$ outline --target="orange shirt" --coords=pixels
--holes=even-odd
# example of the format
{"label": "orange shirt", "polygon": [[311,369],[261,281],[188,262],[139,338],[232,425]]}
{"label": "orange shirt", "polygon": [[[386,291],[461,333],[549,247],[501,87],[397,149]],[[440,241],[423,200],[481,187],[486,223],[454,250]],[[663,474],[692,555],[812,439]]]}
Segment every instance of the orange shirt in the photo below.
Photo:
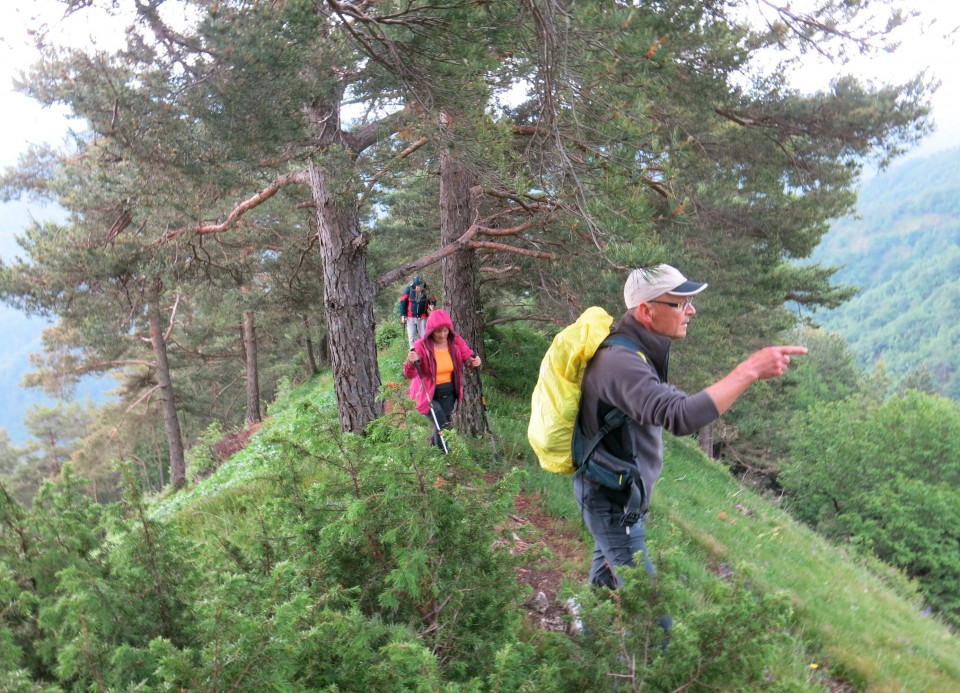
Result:
{"label": "orange shirt", "polygon": [[453,362],[448,347],[440,348],[435,347],[434,352],[436,363],[436,375],[435,384],[442,384],[449,383],[452,381],[453,369]]}

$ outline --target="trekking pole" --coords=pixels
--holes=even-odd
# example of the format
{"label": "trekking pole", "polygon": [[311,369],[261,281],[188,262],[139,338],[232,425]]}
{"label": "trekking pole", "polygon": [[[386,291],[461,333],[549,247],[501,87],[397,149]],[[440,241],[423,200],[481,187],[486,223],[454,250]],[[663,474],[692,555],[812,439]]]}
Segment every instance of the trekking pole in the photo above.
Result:
{"label": "trekking pole", "polygon": [[429,398],[425,388],[419,363],[418,361],[414,363],[418,376],[419,381],[424,397],[428,404],[435,427],[436,432],[438,436],[445,454],[449,456],[449,451],[435,412],[433,407],[433,403]]}
{"label": "trekking pole", "polygon": [[[485,431],[490,434],[492,450],[495,459],[499,461],[500,459],[496,444],[496,437],[490,425],[488,409],[482,386],[482,379],[480,375],[479,368],[474,368],[477,382],[478,390],[484,414]],[[474,358],[478,355],[474,352],[471,356]]]}

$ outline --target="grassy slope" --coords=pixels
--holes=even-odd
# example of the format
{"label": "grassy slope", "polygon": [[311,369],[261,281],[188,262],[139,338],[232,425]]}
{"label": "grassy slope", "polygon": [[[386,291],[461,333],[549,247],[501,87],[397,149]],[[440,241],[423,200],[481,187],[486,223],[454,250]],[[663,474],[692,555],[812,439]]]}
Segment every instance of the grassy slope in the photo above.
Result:
{"label": "grassy slope", "polygon": [[[791,519],[781,508],[738,484],[721,465],[708,461],[690,441],[671,442],[665,474],[658,487],[653,512],[669,519],[667,534],[678,530],[706,548],[715,561],[748,575],[761,591],[784,591],[789,594],[808,637],[829,659],[829,666],[866,691],[960,691],[960,640],[937,620],[923,614],[922,606],[907,584],[883,565],[871,569]],[[667,540],[660,526],[651,527],[651,545]]]}
{"label": "grassy slope", "polygon": [[[869,567],[790,519],[781,508],[740,485],[722,466],[706,459],[692,442],[668,438],[666,471],[658,487],[648,526],[649,544],[654,555],[665,547],[693,543],[709,557],[707,569],[720,576],[734,571],[762,593],[786,592],[795,607],[806,651],[822,653],[823,661],[810,661],[811,668],[828,669],[833,677],[865,691],[960,691],[960,642],[939,621],[923,614],[919,599],[905,581],[881,566]],[[243,542],[243,531],[229,519],[234,511],[264,493],[258,469],[270,454],[269,437],[284,436],[291,402],[303,397],[323,408],[334,407],[331,378],[326,374],[294,391],[287,402],[271,408],[271,416],[249,447],[230,460],[209,479],[158,504],[158,516],[176,515],[201,532],[202,516],[215,517],[217,527]],[[501,437],[498,448],[504,464],[517,464],[531,470],[527,488],[549,512],[565,518],[572,531],[545,535],[543,541],[566,541],[567,546],[554,546],[558,570],[574,583],[585,578],[587,546],[567,480],[538,470],[524,439],[526,403],[502,396],[486,384],[493,427]],[[585,559],[577,565],[561,564],[560,556],[579,555]],[[399,363],[392,359],[380,366],[386,375],[396,370]],[[389,392],[388,401],[406,395],[402,387]],[[482,443],[477,453],[487,457],[490,447]],[[425,429],[412,437],[417,441],[427,435]]]}

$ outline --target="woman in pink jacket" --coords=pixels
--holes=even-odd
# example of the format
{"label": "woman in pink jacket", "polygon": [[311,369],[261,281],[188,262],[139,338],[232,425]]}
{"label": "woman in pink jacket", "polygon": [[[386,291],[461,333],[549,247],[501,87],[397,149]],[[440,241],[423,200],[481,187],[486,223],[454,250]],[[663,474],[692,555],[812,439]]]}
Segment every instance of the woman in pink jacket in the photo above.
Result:
{"label": "woman in pink jacket", "polygon": [[[403,368],[404,376],[411,381],[409,395],[416,403],[418,411],[432,419],[436,415],[436,425],[441,429],[449,429],[455,403],[463,398],[463,371],[464,365],[477,369],[482,362],[462,337],[454,332],[451,318],[444,309],[435,309],[427,319],[424,337],[416,341],[410,350]],[[430,443],[445,450],[440,432],[435,430]]]}

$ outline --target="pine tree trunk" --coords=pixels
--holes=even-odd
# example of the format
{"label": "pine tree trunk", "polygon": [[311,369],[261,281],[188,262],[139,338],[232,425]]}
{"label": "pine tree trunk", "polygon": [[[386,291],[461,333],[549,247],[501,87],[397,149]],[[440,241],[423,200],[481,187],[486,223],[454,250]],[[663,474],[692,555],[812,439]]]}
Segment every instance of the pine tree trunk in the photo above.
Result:
{"label": "pine tree trunk", "polygon": [[302,318],[305,335],[305,345],[311,377],[319,374],[319,370],[314,349],[313,341],[310,335],[310,327],[308,319],[305,314]]}
{"label": "pine tree trunk", "polygon": [[317,357],[319,366],[325,367],[330,365],[329,340],[327,334],[322,334],[316,348]]}
{"label": "pine tree trunk", "polygon": [[254,311],[248,310],[243,312],[243,340],[246,359],[246,417],[247,425],[250,426],[261,422],[259,381],[257,351],[257,344]]}
{"label": "pine tree trunk", "polygon": [[[483,358],[483,323],[476,277],[476,259],[473,251],[464,249],[451,254],[442,260],[442,267],[444,306],[450,314],[456,331],[467,341],[477,354]],[[440,158],[440,213],[442,245],[450,244],[468,230],[474,216],[470,172],[448,147],[442,147]],[[478,373],[468,369],[464,384],[464,399],[458,405],[454,420],[455,427],[464,435],[478,436],[483,434],[486,428]],[[449,130],[453,127],[452,118],[445,114],[444,121]]]}
{"label": "pine tree trunk", "polygon": [[374,290],[367,273],[366,263],[368,239],[360,232],[359,213],[356,202],[339,207],[330,188],[327,172],[310,164],[310,185],[317,216],[318,234],[323,270],[323,296],[329,339],[329,350],[341,428],[344,432],[361,433],[370,422],[383,415],[383,403],[376,400],[381,384],[377,362],[373,308]]}
{"label": "pine tree trunk", "polygon": [[171,485],[175,487],[185,486],[185,462],[184,449],[172,385],[165,341],[163,334],[161,318],[156,299],[149,304],[148,314],[149,332],[155,360],[157,379],[160,390],[162,413],[168,444]]}
{"label": "pine tree trunk", "polygon": [[699,440],[701,449],[708,458],[714,459],[713,440],[713,424],[711,423],[706,426],[699,431]]}

